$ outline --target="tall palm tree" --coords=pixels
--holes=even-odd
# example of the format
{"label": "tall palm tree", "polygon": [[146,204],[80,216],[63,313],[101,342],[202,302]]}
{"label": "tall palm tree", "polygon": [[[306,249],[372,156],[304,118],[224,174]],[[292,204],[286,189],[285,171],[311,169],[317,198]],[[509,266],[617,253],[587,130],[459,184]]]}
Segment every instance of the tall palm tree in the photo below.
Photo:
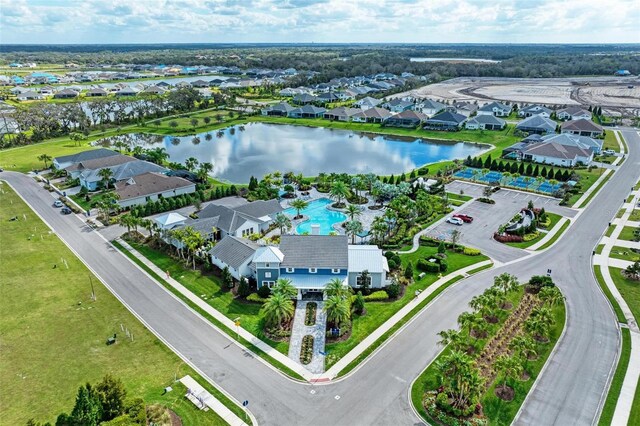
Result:
{"label": "tall palm tree", "polygon": [[113,170],[109,168],[103,168],[98,171],[98,175],[102,180],[103,185],[105,189],[108,189],[111,182],[111,180],[113,176]]}
{"label": "tall palm tree", "polygon": [[371,227],[371,231],[373,234],[376,241],[381,246],[384,242],[385,237],[388,231],[388,226],[384,222],[381,217],[376,217],[372,223]]}
{"label": "tall palm tree", "polygon": [[298,289],[293,285],[291,280],[284,278],[279,278],[271,289],[272,293],[277,293],[282,294],[287,297],[291,299],[296,298],[298,294]]}
{"label": "tall palm tree", "polygon": [[328,322],[334,325],[338,325],[349,320],[350,316],[350,309],[349,302],[345,299],[338,296],[330,296],[324,303],[324,312],[326,313]]}
{"label": "tall palm tree", "polygon": [[551,306],[557,306],[561,304],[564,298],[560,291],[557,287],[545,287],[538,293],[538,297],[544,301],[546,305],[547,304]]}
{"label": "tall palm tree", "polygon": [[213,169],[213,164],[210,162],[201,162],[199,166],[197,175],[200,180],[205,181],[206,181],[208,175]]}
{"label": "tall palm tree", "polygon": [[294,208],[294,210],[295,208],[297,213],[295,218],[294,219],[301,217],[300,212],[300,211],[305,209],[308,207],[309,203],[302,199],[298,198],[292,201],[291,200],[290,206]]}
{"label": "tall palm tree", "polygon": [[524,335],[516,335],[509,344],[509,349],[521,357],[526,365],[528,359],[537,355],[537,351],[535,342],[528,336]]}
{"label": "tall palm tree", "polygon": [[484,323],[481,318],[474,314],[469,312],[464,312],[457,318],[458,325],[463,329],[467,329],[467,335],[471,337],[471,331],[478,325]]}
{"label": "tall palm tree", "polygon": [[131,229],[134,228],[137,230],[137,226],[140,224],[140,220],[136,217],[128,213],[121,215],[118,219],[118,223],[119,225],[127,228],[127,233],[129,234],[131,233]]}
{"label": "tall palm tree", "polygon": [[264,315],[267,326],[281,328],[282,324],[292,318],[294,313],[294,305],[291,299],[285,295],[280,293],[272,293],[265,302],[261,310],[263,315]]}
{"label": "tall palm tree", "polygon": [[338,278],[334,278],[326,285],[324,291],[328,297],[337,296],[341,298],[346,299],[351,293],[351,288],[347,285],[342,280]]}
{"label": "tall palm tree", "polygon": [[438,361],[435,364],[439,374],[439,379],[444,388],[446,393],[453,399],[452,405],[459,409],[464,409],[476,403],[481,395],[484,391],[484,381],[473,361],[473,359],[466,354],[458,350],[454,350]]}
{"label": "tall palm tree", "polygon": [[353,204],[349,204],[346,209],[346,213],[350,220],[353,221],[362,215],[362,209],[358,206]]}
{"label": "tall palm tree", "polygon": [[461,349],[464,344],[464,339],[461,334],[459,330],[448,329],[450,330],[443,330],[438,333],[441,339],[438,342],[438,344],[444,346],[451,345],[452,350],[457,350]]}
{"label": "tall palm tree", "polygon": [[348,235],[351,235],[352,239],[352,244],[355,244],[355,238],[358,234],[363,232],[363,227],[362,223],[356,220],[351,220],[346,223],[346,231]]}
{"label": "tall palm tree", "polygon": [[329,192],[332,199],[336,200],[336,204],[339,206],[343,205],[342,200],[348,197],[349,193],[348,187],[343,181],[337,181],[332,184]]}
{"label": "tall palm tree", "polygon": [[280,229],[280,235],[284,235],[285,231],[292,227],[291,219],[285,214],[283,213],[277,213],[274,220],[274,224]]}
{"label": "tall palm tree", "polygon": [[498,276],[494,277],[494,287],[502,291],[505,295],[517,289],[519,285],[517,277],[513,275],[507,273],[503,273]]}
{"label": "tall palm tree", "polygon": [[503,385],[503,390],[507,385],[507,380],[511,378],[515,380],[521,376],[523,371],[522,362],[517,356],[512,356],[505,354],[501,354],[496,360],[493,366],[496,371],[501,375],[502,375],[504,380]]}
{"label": "tall palm tree", "polygon": [[185,160],[185,167],[190,171],[194,171],[198,165],[200,163],[199,162],[196,158],[192,157],[190,157]]}
{"label": "tall palm tree", "polygon": [[38,160],[43,161],[45,166],[45,170],[48,166],[47,165],[48,162],[52,160],[52,157],[49,155],[45,153],[38,156]]}

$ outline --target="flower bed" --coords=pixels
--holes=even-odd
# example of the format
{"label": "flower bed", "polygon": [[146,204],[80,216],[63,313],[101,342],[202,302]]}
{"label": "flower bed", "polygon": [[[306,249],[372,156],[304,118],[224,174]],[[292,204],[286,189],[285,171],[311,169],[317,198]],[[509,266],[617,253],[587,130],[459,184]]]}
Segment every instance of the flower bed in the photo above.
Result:
{"label": "flower bed", "polygon": [[305,335],[302,340],[301,350],[300,355],[300,362],[305,365],[309,364],[311,362],[313,355],[314,337],[310,335]]}
{"label": "flower bed", "polygon": [[317,302],[310,302],[306,304],[305,315],[305,325],[307,326],[311,326],[315,325],[316,321]]}
{"label": "flower bed", "polygon": [[467,418],[461,418],[450,415],[439,407],[436,402],[438,393],[437,391],[431,391],[426,393],[423,402],[423,404],[428,414],[435,420],[445,425],[474,426],[484,426],[488,424],[488,420],[486,418],[479,416],[471,416]]}
{"label": "flower bed", "polygon": [[524,240],[525,239],[521,236],[517,235],[504,234],[494,233],[494,239],[499,242],[503,243],[514,242],[523,242]]}

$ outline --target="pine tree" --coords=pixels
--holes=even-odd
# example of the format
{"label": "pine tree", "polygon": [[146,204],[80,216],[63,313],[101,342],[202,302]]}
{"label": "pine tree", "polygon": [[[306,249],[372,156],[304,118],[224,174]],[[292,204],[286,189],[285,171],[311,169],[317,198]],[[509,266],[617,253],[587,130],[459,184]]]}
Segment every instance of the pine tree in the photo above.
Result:
{"label": "pine tree", "polygon": [[487,158],[485,160],[484,164],[484,168],[485,168],[489,169],[491,165],[492,161],[492,158],[490,154],[489,154]]}
{"label": "pine tree", "polygon": [[531,163],[530,162],[526,168],[525,174],[528,176],[532,176],[533,172],[533,167]]}
{"label": "pine tree", "polygon": [[498,170],[498,164],[496,160],[493,160],[491,164],[490,169],[496,171],[494,170]]}
{"label": "pine tree", "polygon": [[71,419],[74,425],[75,424],[86,426],[97,426],[100,422],[102,418],[102,406],[98,394],[88,382],[86,385],[79,388],[75,405],[71,413]]}
{"label": "pine tree", "polygon": [[238,296],[242,297],[246,297],[250,294],[251,290],[249,285],[248,282],[245,277],[241,277],[238,287],[237,294],[238,292]]}
{"label": "pine tree", "polygon": [[555,180],[562,181],[562,171],[559,169],[558,169],[555,174]]}
{"label": "pine tree", "polygon": [[561,180],[565,181],[568,181],[570,179],[570,175],[568,170],[565,170],[562,177],[563,179]]}
{"label": "pine tree", "polygon": [[545,179],[547,176],[547,171],[546,167],[543,167],[541,171],[540,176],[544,177]]}
{"label": "pine tree", "polygon": [[518,168],[518,172],[520,175],[524,175],[525,173],[525,168],[524,163],[520,163],[519,167]]}
{"label": "pine tree", "polygon": [[108,421],[123,414],[125,410],[124,403],[127,393],[121,380],[120,379],[116,379],[109,374],[107,374],[100,383],[95,387],[102,407],[102,421]]}
{"label": "pine tree", "polygon": [[510,172],[513,174],[518,172],[518,163],[514,162],[512,162],[510,168]]}
{"label": "pine tree", "polygon": [[540,166],[536,165],[533,171],[533,172],[532,176],[537,177],[539,176],[539,167]]}

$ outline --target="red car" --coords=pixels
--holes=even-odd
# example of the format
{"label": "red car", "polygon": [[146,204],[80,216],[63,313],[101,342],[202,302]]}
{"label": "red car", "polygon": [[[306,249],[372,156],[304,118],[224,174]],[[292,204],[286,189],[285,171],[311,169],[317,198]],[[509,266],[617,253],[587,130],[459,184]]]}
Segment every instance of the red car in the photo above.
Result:
{"label": "red car", "polygon": [[455,217],[460,218],[463,222],[468,223],[469,223],[473,222],[473,217],[463,214],[454,214],[453,217]]}

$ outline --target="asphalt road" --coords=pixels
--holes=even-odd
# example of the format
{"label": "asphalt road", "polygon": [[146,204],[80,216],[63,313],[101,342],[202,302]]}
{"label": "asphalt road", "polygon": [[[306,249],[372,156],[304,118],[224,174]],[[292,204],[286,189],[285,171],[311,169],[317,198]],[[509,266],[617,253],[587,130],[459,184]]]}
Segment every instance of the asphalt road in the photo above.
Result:
{"label": "asphalt road", "polygon": [[410,409],[408,394],[411,383],[439,352],[437,331],[455,326],[457,316],[466,309],[469,300],[491,285],[493,276],[503,272],[515,273],[522,281],[552,268],[554,279],[567,297],[567,325],[565,333],[539,382],[526,401],[517,423],[525,425],[589,425],[594,423],[616,359],[619,343],[619,332],[613,313],[592,275],[590,259],[591,251],[638,177],[640,166],[640,138],[635,131],[623,131],[631,151],[629,157],[561,240],[547,251],[458,282],[444,292],[406,326],[401,333],[378,351],[367,363],[343,380],[325,385],[304,385],[290,381],[236,346],[114,250],[95,232],[89,230],[76,216],[62,216],[57,209],[50,208],[51,195],[26,176],[14,173],[1,173],[0,177],[8,181],[96,273],[124,303],[177,352],[237,399],[250,401],[250,408],[260,424],[295,425],[400,425],[423,424]]}

